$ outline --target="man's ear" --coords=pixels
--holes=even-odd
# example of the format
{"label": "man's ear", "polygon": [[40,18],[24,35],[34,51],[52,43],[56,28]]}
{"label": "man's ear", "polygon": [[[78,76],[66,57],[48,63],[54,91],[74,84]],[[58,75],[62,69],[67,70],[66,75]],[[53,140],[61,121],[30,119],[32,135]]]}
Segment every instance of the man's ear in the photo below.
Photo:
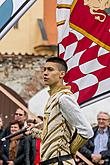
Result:
{"label": "man's ear", "polygon": [[60,74],[60,78],[64,78],[65,74],[66,74],[65,71],[61,71]]}

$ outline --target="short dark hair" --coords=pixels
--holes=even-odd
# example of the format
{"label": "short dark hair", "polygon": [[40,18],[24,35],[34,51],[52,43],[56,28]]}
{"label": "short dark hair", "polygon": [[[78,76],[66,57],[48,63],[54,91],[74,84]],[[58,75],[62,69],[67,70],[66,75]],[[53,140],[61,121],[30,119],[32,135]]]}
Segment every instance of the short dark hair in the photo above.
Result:
{"label": "short dark hair", "polygon": [[16,120],[11,121],[9,124],[11,129],[11,125],[13,125],[18,124],[18,125],[21,130],[23,126],[21,122]]}
{"label": "short dark hair", "polygon": [[47,59],[46,62],[51,62],[60,64],[61,68],[59,69],[62,70],[66,72],[68,68],[66,62],[66,61],[59,57],[51,57]]}
{"label": "short dark hair", "polygon": [[29,119],[28,118],[27,123],[30,123],[37,124],[36,119]]}
{"label": "short dark hair", "polygon": [[43,121],[43,117],[41,116],[36,116],[42,121]]}

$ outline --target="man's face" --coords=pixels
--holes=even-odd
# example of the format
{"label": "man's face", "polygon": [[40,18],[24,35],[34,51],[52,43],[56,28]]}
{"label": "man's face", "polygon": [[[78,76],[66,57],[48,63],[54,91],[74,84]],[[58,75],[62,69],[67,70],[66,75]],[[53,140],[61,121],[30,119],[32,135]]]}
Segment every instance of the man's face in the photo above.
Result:
{"label": "man's face", "polygon": [[23,110],[19,108],[18,108],[15,113],[15,120],[23,122],[26,120],[26,117]]}
{"label": "man's face", "polygon": [[58,66],[59,64],[51,62],[47,62],[44,67],[44,72],[43,76],[44,74],[44,79],[45,85],[53,86],[59,83],[60,78],[62,77],[62,72],[64,71],[59,71]]}
{"label": "man's face", "polygon": [[11,134],[13,134],[17,132],[19,130],[20,130],[19,126],[16,122],[16,124],[11,125],[10,130]]}
{"label": "man's face", "polygon": [[97,119],[99,128],[105,129],[108,125],[109,123],[109,116],[106,114],[102,113],[98,115]]}

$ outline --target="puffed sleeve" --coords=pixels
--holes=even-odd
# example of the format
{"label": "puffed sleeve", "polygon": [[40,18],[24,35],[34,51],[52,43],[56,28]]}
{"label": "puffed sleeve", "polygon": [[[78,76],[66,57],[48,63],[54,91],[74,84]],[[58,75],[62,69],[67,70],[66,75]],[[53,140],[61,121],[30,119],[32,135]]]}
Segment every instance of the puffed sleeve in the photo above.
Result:
{"label": "puffed sleeve", "polygon": [[73,137],[70,143],[70,149],[72,155],[76,154],[76,153],[79,149],[80,148],[87,142],[87,140],[93,136],[93,132],[92,128],[90,124],[87,120],[82,112],[82,111],[76,101],[73,94],[64,94],[60,96],[59,99],[60,110],[65,119],[66,119],[71,126],[71,127],[76,128],[76,135],[74,136]]}
{"label": "puffed sleeve", "polygon": [[77,133],[84,137],[85,138],[89,139],[90,138],[93,136],[93,132],[92,128],[90,124],[84,115],[77,102],[76,101],[76,100],[73,94],[64,94],[59,97],[60,110],[65,119],[68,121],[71,126],[76,128],[77,129]]}

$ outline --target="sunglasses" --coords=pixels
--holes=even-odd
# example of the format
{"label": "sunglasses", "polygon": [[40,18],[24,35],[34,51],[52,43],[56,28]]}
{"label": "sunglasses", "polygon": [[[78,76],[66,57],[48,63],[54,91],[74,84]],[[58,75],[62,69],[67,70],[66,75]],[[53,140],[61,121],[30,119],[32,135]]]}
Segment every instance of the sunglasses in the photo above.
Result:
{"label": "sunglasses", "polygon": [[17,116],[23,116],[23,114],[17,113],[14,114]]}

